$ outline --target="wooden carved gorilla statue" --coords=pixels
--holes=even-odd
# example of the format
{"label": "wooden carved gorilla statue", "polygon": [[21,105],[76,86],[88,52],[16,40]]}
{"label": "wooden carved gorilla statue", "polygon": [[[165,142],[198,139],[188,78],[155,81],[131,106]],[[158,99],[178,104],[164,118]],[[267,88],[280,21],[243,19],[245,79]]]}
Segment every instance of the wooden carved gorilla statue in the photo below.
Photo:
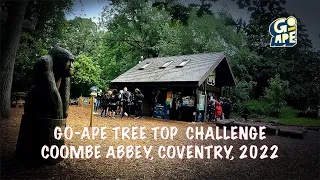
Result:
{"label": "wooden carved gorilla statue", "polygon": [[[25,102],[24,113],[22,117],[16,151],[16,155],[18,160],[27,165],[54,164],[62,160],[60,158],[54,159],[50,158],[46,159],[41,155],[42,148],[44,145],[51,146],[55,145],[59,147],[65,143],[63,138],[59,140],[55,139],[53,133],[56,126],[60,126],[63,130],[66,124],[66,119],[68,115],[68,110],[70,94],[70,78],[73,74],[73,67],[74,57],[68,50],[57,47],[50,50],[47,55],[41,57],[34,65],[34,77],[35,83],[28,92]],[[47,155],[50,152],[46,152]]]}

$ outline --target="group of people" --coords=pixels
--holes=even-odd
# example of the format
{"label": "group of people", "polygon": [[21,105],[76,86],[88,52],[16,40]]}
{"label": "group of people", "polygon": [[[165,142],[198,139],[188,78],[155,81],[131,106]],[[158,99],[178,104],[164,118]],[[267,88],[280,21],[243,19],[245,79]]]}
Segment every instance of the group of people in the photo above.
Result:
{"label": "group of people", "polygon": [[[124,89],[119,91],[117,89],[103,93],[101,89],[97,94],[97,98],[95,98],[94,109],[94,114],[98,114],[97,110],[100,106],[102,108],[101,117],[106,117],[115,118],[116,115],[120,115],[122,119],[125,115],[129,120],[131,114],[135,114],[135,119],[142,118],[142,107],[144,96],[141,91],[137,87],[133,93],[129,91],[125,86]],[[210,122],[219,120],[224,119],[230,119],[230,115],[232,110],[232,103],[229,98],[220,97],[217,101],[212,95],[208,101],[207,106],[207,110],[206,119]]]}
{"label": "group of people", "polygon": [[128,90],[126,86],[124,89],[119,91],[116,89],[112,91],[107,91],[104,95],[101,90],[97,93],[97,97],[95,100],[94,113],[98,115],[97,111],[100,106],[102,109],[101,113],[101,117],[108,117],[115,118],[116,115],[120,115],[122,119],[125,115],[129,119],[131,115],[132,108],[134,108],[135,119],[143,118],[142,117],[142,106],[144,98],[144,96],[141,91],[137,87],[135,90],[135,94],[129,91]]}
{"label": "group of people", "polygon": [[222,97],[218,100],[217,100],[212,97],[208,101],[207,106],[207,118],[209,122],[211,122],[223,119],[230,119],[230,116],[232,108],[232,103],[229,99]]}

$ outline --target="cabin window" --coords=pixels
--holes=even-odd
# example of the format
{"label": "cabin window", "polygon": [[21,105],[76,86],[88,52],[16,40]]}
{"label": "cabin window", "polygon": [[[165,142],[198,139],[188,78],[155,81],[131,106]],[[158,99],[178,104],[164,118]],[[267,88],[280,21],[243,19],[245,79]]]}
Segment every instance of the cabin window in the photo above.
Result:
{"label": "cabin window", "polygon": [[179,64],[175,67],[184,67],[190,60],[191,59],[186,59],[184,60]]}
{"label": "cabin window", "polygon": [[138,69],[141,70],[142,70],[149,66],[151,63],[152,62],[145,62],[147,63]]}
{"label": "cabin window", "polygon": [[160,67],[158,68],[165,68],[170,65],[173,61],[168,61]]}

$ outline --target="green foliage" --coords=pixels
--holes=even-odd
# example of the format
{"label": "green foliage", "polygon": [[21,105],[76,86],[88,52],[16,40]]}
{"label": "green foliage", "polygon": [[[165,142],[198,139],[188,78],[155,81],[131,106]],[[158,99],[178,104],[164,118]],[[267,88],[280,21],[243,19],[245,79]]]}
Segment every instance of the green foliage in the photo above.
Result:
{"label": "green foliage", "polygon": [[253,91],[254,85],[255,87],[256,83],[252,81],[248,82],[244,81],[240,81],[237,83],[237,87],[236,85],[232,98],[234,102],[239,102],[248,100],[252,98]]}
{"label": "green foliage", "polygon": [[99,83],[100,67],[94,62],[93,62],[92,58],[87,56],[83,54],[76,56],[76,60],[74,63],[74,67],[75,71],[74,75],[72,79],[74,84],[85,84],[83,83],[92,84],[97,84]]}
{"label": "green foliage", "polygon": [[243,102],[242,106],[242,110],[243,108],[247,108],[249,110],[251,118],[252,117],[258,117],[271,116],[273,111],[273,108],[271,104],[265,101],[261,100],[251,100]]}
{"label": "green foliage", "polygon": [[292,119],[297,117],[297,113],[298,113],[296,109],[295,109],[291,107],[285,106],[281,108],[280,112],[280,116],[279,116],[280,118],[289,119],[291,118]]}
{"label": "green foliage", "polygon": [[29,14],[29,18],[33,17],[37,18],[37,27],[34,32],[35,33],[36,33],[38,37],[39,37],[50,40],[57,39],[62,36],[63,32],[63,29],[65,29],[65,13],[67,12],[71,12],[74,1],[75,0],[67,0],[63,1],[59,0],[45,1],[34,0],[29,2],[29,10],[31,10],[26,13],[27,18]]}
{"label": "green foliage", "polygon": [[162,30],[162,25],[168,21],[169,17],[164,11],[158,11],[152,8],[151,9],[151,4],[143,0],[136,1],[121,2],[107,8],[104,10],[102,18],[102,23],[100,23],[104,29],[108,29],[110,33],[105,40],[108,42],[104,43],[113,46],[111,47],[122,45],[120,46],[130,47],[130,51],[134,53],[138,53],[146,58],[151,57],[158,57],[156,46],[160,38],[159,36]]}
{"label": "green foliage", "polygon": [[47,53],[47,50],[42,46],[41,39],[38,39],[32,36],[30,33],[26,32],[22,32],[20,40],[19,50],[17,52],[13,76],[14,79],[13,84],[12,91],[27,91],[30,87],[32,83],[33,77],[33,66],[37,59],[41,56]]}
{"label": "green foliage", "polygon": [[223,51],[227,53],[231,67],[235,76],[238,80],[237,87],[232,89],[232,98],[236,105],[241,101],[247,100],[254,97],[254,89],[256,85],[256,80],[254,77],[257,73],[259,69],[259,63],[260,57],[256,54],[250,51],[247,45],[245,35],[242,30],[238,30],[233,24],[234,21],[229,13],[221,10],[217,15],[204,14],[201,18],[198,17],[195,10],[191,12],[188,22],[188,26],[172,26],[168,25],[164,26],[161,35],[161,39],[158,44],[159,53],[163,56],[172,55],[170,56],[185,54],[189,54],[209,52],[219,52]]}
{"label": "green foliage", "polygon": [[109,82],[135,65],[141,60],[141,55],[145,58],[154,57],[158,57],[158,52],[157,45],[159,41],[163,26],[163,24],[167,23],[170,17],[165,11],[159,11],[151,8],[151,3],[142,0],[138,1],[129,1],[127,2],[123,1],[116,3],[106,8],[103,13],[99,24],[101,29],[105,29],[109,30],[100,36],[98,45],[95,52],[95,58],[101,67],[103,67],[101,75],[104,86],[107,86]]}
{"label": "green foliage", "polygon": [[236,1],[240,8],[247,8],[251,14],[251,18],[248,25],[244,27],[250,50],[258,54],[261,58],[258,64],[256,74],[252,77],[258,82],[255,94],[257,98],[263,95],[264,90],[268,85],[268,80],[276,74],[280,74],[283,80],[287,80],[289,83],[290,92],[286,99],[287,103],[295,108],[304,109],[308,107],[314,107],[318,104],[320,99],[319,86],[319,78],[311,78],[310,74],[315,74],[312,77],[319,77],[320,57],[318,52],[313,52],[311,40],[308,37],[305,27],[299,18],[295,16],[298,20],[298,30],[299,34],[297,37],[298,44],[292,48],[269,48],[270,38],[269,34],[265,32],[275,17],[288,17],[290,14],[284,9],[285,0],[262,1],[252,0],[232,0]]}
{"label": "green foliage", "polygon": [[251,119],[252,118],[258,118],[271,117],[286,118],[284,119],[296,118],[297,116],[297,110],[296,110],[293,108],[288,106],[284,106],[280,108],[278,113],[276,113],[276,110],[273,104],[266,101],[262,99],[259,100],[253,100],[243,101],[242,103],[238,104],[238,106],[236,110],[238,114],[241,114],[243,110],[245,108],[249,110]]}
{"label": "green foliage", "polygon": [[[232,70],[237,79],[244,81],[250,82],[251,81],[258,81],[255,77],[258,72],[259,72],[260,66],[259,64],[261,59],[258,55],[252,52],[245,46],[243,48],[239,48],[235,54],[231,55],[230,56],[230,64],[232,68]],[[254,90],[252,93],[252,97],[254,97]]]}
{"label": "green foliage", "polygon": [[64,47],[68,49],[76,56],[80,55],[81,54],[88,54],[92,57],[99,41],[100,36],[99,38],[98,28],[97,24],[92,21],[91,19],[76,17],[75,19],[67,21],[63,36],[63,40],[59,46]]}
{"label": "green foliage", "polygon": [[[33,72],[32,71],[34,62],[41,56],[46,54],[49,49],[57,44],[62,39],[63,30],[65,27],[65,12],[70,12],[73,4],[73,0],[69,0],[63,1],[56,0],[45,2],[47,1],[30,0],[26,11],[25,18],[29,20],[31,24],[37,28],[33,29],[23,29],[20,40],[19,48],[17,52],[14,69],[13,78],[12,91],[27,91],[31,87],[32,83]],[[0,9],[6,11],[6,3],[10,2],[5,0]]]}
{"label": "green foliage", "polygon": [[197,9],[196,13],[198,17],[202,17],[205,14],[212,14],[212,12],[210,9],[212,6],[212,2],[215,2],[219,0],[215,0],[201,1],[201,3],[191,3],[187,5],[184,5],[174,0],[170,0],[163,2],[159,1],[155,1],[152,5],[152,7],[156,7],[159,10],[164,10],[168,12],[171,18],[171,22],[176,23],[176,22],[180,22],[184,25],[188,25],[189,16],[191,9],[196,7]]}
{"label": "green foliage", "polygon": [[98,31],[98,25],[90,19],[77,17],[75,19],[67,21],[63,36],[60,41],[60,46],[70,50],[76,57],[76,60],[74,64],[75,68],[75,74],[72,81],[73,85],[72,84],[71,92],[72,96],[77,97],[81,95],[88,95],[90,86],[95,85],[104,89],[107,85],[104,74],[107,68],[99,68],[104,66],[106,64],[100,63],[103,58],[100,54],[110,48],[100,48],[102,43],[103,37],[103,33]]}
{"label": "green foliage", "polygon": [[100,75],[101,71],[100,66],[98,66],[96,62],[93,61],[91,57],[86,56],[85,54],[81,54],[76,57],[76,61],[74,63],[74,75],[71,79],[72,85],[72,92],[73,90],[72,96],[76,97],[82,94],[84,95],[88,94],[89,88],[95,85],[96,86],[101,87],[100,82]]}
{"label": "green foliage", "polygon": [[161,55],[169,55],[188,54],[208,52],[213,52],[232,51],[231,54],[238,49],[245,45],[245,37],[243,33],[236,33],[236,28],[230,24],[226,23],[227,19],[232,19],[230,14],[226,12],[222,11],[217,15],[204,14],[200,19],[196,14],[197,10],[193,9],[190,14],[190,17],[188,21],[188,26],[174,26],[172,27],[168,24],[163,27],[163,31],[161,33],[161,39],[157,47],[159,50]]}
{"label": "green foliage", "polygon": [[282,106],[286,105],[285,98],[289,91],[289,85],[288,81],[282,81],[279,74],[278,73],[275,77],[270,79],[269,82],[269,86],[267,89],[266,87],[264,99],[272,105],[275,110],[276,111],[280,111],[281,107],[284,107]]}

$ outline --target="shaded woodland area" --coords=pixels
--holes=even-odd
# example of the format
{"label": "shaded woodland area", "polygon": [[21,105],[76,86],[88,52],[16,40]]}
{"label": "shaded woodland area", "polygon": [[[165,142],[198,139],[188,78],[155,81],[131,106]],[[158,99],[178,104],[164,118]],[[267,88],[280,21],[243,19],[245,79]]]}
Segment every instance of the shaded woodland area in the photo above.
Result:
{"label": "shaded woodland area", "polygon": [[58,46],[69,49],[76,57],[75,68],[75,74],[72,80],[71,97],[77,97],[89,94],[89,88],[94,85],[103,89],[107,88],[111,80],[132,67],[140,61],[141,55],[145,58],[163,56],[169,56],[211,52],[226,52],[232,69],[237,81],[237,86],[231,89],[231,98],[234,103],[234,111],[239,112],[246,106],[254,113],[266,116],[281,116],[286,113],[290,116],[297,116],[297,110],[303,112],[309,108],[316,114],[316,109],[320,102],[320,51],[315,51],[302,22],[298,18],[298,44],[292,48],[269,48],[270,36],[268,29],[271,22],[279,17],[287,17],[292,14],[287,13],[284,7],[285,0],[260,1],[256,0],[231,0],[241,8],[247,8],[251,15],[250,21],[246,22],[241,19],[234,19],[228,11],[222,10],[217,13],[213,13],[208,9],[215,4],[215,0],[189,4],[183,4],[178,1],[170,1],[166,3],[154,1],[112,1],[109,6],[105,7],[98,24],[89,19],[78,17],[72,20],[66,20],[65,14],[72,12],[73,0],[59,1],[61,0],[47,1],[30,0],[21,2],[15,1],[1,1],[1,40],[0,95],[0,114],[3,119],[9,117],[11,92],[27,91],[32,85],[32,70],[34,62],[41,56],[45,55],[51,47]]}

